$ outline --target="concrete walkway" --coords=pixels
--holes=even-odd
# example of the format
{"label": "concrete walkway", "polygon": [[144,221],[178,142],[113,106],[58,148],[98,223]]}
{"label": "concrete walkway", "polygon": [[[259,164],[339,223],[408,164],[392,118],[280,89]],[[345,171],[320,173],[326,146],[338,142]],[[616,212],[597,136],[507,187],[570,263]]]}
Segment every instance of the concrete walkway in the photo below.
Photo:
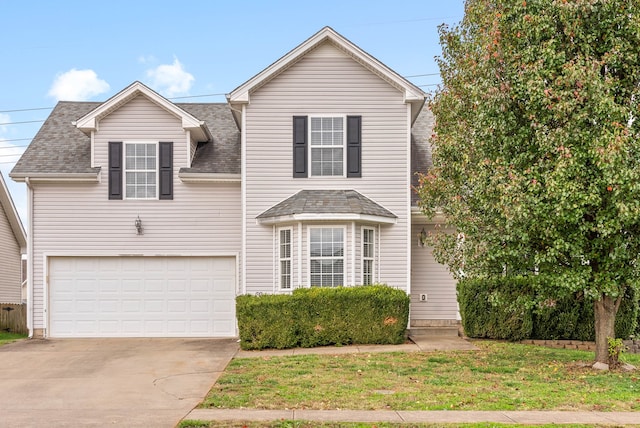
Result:
{"label": "concrete walkway", "polygon": [[640,424],[640,412],[579,412],[557,411],[402,411],[322,410],[266,410],[244,409],[194,409],[185,419],[222,422],[229,421],[274,421],[287,420],[337,422],[385,423],[471,423],[480,422],[529,425],[552,424],[572,424],[625,425]]}

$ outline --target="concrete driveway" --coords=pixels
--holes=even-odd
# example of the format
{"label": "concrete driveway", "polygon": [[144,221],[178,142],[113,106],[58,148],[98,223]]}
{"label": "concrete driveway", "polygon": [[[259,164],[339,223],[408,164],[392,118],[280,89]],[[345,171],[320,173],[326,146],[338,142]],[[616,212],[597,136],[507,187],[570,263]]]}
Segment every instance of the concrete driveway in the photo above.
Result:
{"label": "concrete driveway", "polygon": [[52,339],[48,340],[27,340],[0,346],[0,426],[40,427],[116,426],[173,427],[201,401],[239,348],[235,339]]}

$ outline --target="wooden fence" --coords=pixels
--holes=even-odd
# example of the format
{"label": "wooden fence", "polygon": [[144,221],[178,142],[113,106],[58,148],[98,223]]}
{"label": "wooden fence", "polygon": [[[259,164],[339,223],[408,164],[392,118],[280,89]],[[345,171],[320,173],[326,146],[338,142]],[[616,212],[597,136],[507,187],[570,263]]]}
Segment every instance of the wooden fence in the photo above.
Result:
{"label": "wooden fence", "polygon": [[15,333],[28,334],[26,319],[26,304],[10,304],[0,303],[0,330]]}

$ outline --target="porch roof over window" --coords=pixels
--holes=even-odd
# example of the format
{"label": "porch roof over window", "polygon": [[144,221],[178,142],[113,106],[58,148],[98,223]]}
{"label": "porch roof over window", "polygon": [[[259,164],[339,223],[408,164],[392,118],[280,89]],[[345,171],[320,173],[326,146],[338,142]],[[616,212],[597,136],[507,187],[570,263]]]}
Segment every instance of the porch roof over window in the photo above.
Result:
{"label": "porch roof over window", "polygon": [[296,221],[325,221],[329,220],[344,221],[357,221],[390,224],[396,224],[397,216],[382,206],[354,190],[303,190],[270,208],[256,217],[257,223],[268,225]]}

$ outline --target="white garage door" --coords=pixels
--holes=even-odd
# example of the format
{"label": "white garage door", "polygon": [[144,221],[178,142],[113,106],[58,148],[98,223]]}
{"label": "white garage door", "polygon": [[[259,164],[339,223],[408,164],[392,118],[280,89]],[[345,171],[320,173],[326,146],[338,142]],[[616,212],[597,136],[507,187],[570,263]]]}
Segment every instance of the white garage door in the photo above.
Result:
{"label": "white garage door", "polygon": [[234,257],[55,257],[49,259],[49,336],[54,337],[231,337],[236,335],[235,300],[236,266]]}

